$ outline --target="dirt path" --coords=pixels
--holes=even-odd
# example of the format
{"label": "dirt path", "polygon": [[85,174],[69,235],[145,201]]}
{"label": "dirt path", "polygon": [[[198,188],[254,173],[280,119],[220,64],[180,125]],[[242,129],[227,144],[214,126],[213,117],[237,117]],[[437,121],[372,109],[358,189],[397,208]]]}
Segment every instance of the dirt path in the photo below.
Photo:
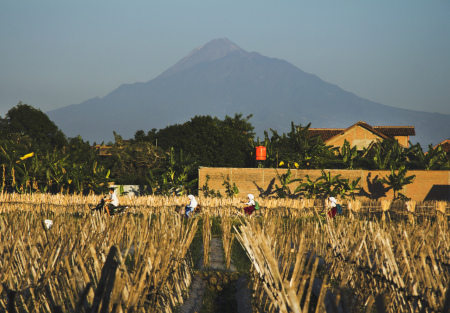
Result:
{"label": "dirt path", "polygon": [[[203,259],[200,260],[198,266],[201,269],[195,273],[191,289],[187,300],[181,307],[179,313],[191,313],[200,312],[204,300],[204,296],[207,288],[212,289],[219,293],[230,286],[228,285],[233,283],[236,290],[235,297],[237,304],[238,313],[252,313],[251,298],[251,294],[247,287],[245,276],[239,276],[233,264],[231,264],[229,271],[224,263],[224,257],[223,246],[221,238],[215,238],[211,238],[210,261],[210,267],[206,268],[203,267]],[[220,299],[216,301],[222,301]]]}
{"label": "dirt path", "polygon": [[189,313],[200,312],[202,305],[204,292],[205,292],[206,285],[204,281],[199,277],[201,276],[196,275],[191,286],[188,299],[184,302],[180,309],[179,313]]}

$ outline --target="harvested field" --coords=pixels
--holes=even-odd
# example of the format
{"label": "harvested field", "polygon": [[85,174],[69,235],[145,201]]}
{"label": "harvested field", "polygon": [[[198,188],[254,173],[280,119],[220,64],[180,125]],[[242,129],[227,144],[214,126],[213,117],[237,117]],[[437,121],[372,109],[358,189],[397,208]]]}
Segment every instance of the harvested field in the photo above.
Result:
{"label": "harvested field", "polygon": [[[121,197],[121,204],[129,205],[127,213],[111,217],[90,211],[100,197],[1,194],[0,199],[0,311],[19,312],[176,312],[187,299],[196,268],[190,249],[196,233],[201,232],[203,266],[210,266],[210,242],[222,240],[225,272],[233,261],[232,245],[237,239],[252,263],[246,272],[252,296],[253,312],[442,312],[450,309],[450,231],[448,225],[448,202],[415,203],[344,202],[344,213],[331,220],[325,218],[322,201],[258,199],[262,209],[249,217],[239,214],[239,199],[198,198],[203,208],[202,213],[189,220],[181,218],[177,211],[189,201],[184,197]],[[49,229],[43,221],[48,219],[54,223]],[[216,274],[197,274],[202,277]]]}

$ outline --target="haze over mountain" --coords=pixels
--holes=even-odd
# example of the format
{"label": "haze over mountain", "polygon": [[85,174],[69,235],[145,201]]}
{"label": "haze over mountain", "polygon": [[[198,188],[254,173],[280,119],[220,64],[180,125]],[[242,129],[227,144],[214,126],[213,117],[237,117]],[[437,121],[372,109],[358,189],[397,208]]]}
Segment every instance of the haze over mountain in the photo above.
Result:
{"label": "haze over mountain", "polygon": [[419,142],[423,145],[436,144],[450,136],[450,115],[415,111],[391,107],[359,97],[300,69],[283,60],[263,56],[258,53],[245,51],[227,39],[215,39],[203,46],[194,50],[172,67],[150,81],[122,85],[103,98],[94,98],[81,103],[46,112],[49,116],[67,136],[72,137],[79,135],[93,143],[113,141],[113,130],[125,139],[133,137],[135,132],[140,129],[146,132],[154,128],[158,129],[178,123],[184,123],[196,115],[211,115],[222,119],[226,115],[232,116],[236,113],[253,114],[252,123],[258,136],[262,137],[263,131],[272,128],[281,133],[289,131],[291,123],[306,125],[311,122],[313,128],[346,128],[359,121],[364,121],[373,126],[416,126],[416,136],[410,138],[413,143]]}

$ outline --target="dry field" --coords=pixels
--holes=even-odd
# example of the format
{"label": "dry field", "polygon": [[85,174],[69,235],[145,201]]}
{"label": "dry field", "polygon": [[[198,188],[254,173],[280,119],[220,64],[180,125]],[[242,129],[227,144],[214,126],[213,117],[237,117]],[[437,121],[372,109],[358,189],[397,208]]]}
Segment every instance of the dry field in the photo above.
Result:
{"label": "dry field", "polygon": [[[345,202],[343,215],[329,221],[323,214],[323,204],[319,201],[258,199],[262,209],[250,218],[238,214],[239,199],[198,198],[203,208],[201,215],[189,220],[181,219],[176,210],[189,202],[187,197],[121,197],[120,202],[130,206],[128,213],[108,218],[98,212],[94,214],[89,209],[98,202],[99,197],[32,195],[13,195],[1,194],[0,200],[0,311],[17,312],[175,312],[185,300],[192,280],[193,270],[188,249],[198,228],[202,231],[204,243],[204,264],[208,265],[209,243],[211,239],[211,220],[219,218],[227,267],[231,260],[231,248],[234,238],[238,240],[251,260],[250,287],[253,293],[253,312],[442,312],[450,309],[450,233],[448,222],[448,202],[431,203]],[[43,222],[48,219],[53,221],[53,226],[48,230]],[[196,226],[201,220],[203,227]]]}

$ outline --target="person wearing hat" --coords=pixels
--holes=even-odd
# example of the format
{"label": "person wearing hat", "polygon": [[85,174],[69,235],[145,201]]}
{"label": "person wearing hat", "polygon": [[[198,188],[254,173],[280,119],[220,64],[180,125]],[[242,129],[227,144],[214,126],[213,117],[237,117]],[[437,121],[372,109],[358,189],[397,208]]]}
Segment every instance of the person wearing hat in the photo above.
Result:
{"label": "person wearing hat", "polygon": [[246,195],[248,196],[249,201],[245,203],[244,201],[241,202],[248,206],[244,208],[245,213],[246,213],[250,216],[253,212],[255,209],[256,204],[254,200],[254,196],[255,195],[251,194]]}
{"label": "person wearing hat", "polygon": [[191,217],[191,215],[195,212],[195,208],[196,208],[198,204],[194,196],[192,195],[188,195],[188,200],[189,198],[190,202],[185,208],[185,217],[187,218]]}
{"label": "person wearing hat", "polygon": [[119,201],[117,195],[113,192],[116,190],[112,187],[110,188],[109,189],[109,194],[103,199],[105,202],[105,206],[104,206],[108,214],[109,217],[110,215],[110,211],[112,211],[119,205]]}
{"label": "person wearing hat", "polygon": [[329,197],[327,201],[328,212],[327,213],[328,217],[333,218],[336,216],[337,212],[337,208],[336,206],[337,202],[335,198],[333,197]]}

